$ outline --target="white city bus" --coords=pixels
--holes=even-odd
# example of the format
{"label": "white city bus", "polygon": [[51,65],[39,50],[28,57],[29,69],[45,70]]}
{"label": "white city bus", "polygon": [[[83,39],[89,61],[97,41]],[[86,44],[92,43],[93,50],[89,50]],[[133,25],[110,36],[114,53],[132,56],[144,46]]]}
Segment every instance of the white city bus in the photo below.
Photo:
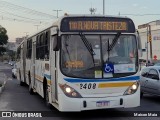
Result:
{"label": "white city bus", "polygon": [[18,73],[17,77],[20,81],[20,85],[28,84],[30,93],[36,92],[44,98],[48,106],[52,105],[60,111],[79,111],[95,109],[114,108],[121,108],[136,107],[140,105],[140,96],[139,73],[139,63],[138,59],[139,57],[138,53],[140,46],[137,33],[133,21],[126,17],[96,16],[73,16],[67,15],[61,18],[51,26],[29,37],[21,43],[17,50],[17,61]]}

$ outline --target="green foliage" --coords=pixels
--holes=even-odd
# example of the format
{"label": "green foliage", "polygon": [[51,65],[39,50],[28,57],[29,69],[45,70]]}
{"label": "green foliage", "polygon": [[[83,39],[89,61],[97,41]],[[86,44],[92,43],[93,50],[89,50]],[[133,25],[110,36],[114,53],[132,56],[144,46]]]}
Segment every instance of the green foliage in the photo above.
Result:
{"label": "green foliage", "polygon": [[8,43],[8,39],[7,30],[5,28],[0,25],[0,55],[1,55],[5,54],[3,53],[6,52],[6,48],[3,47],[4,45]]}
{"label": "green foliage", "polygon": [[6,48],[2,47],[0,47],[0,55],[1,55],[5,54],[3,53],[6,52]]}

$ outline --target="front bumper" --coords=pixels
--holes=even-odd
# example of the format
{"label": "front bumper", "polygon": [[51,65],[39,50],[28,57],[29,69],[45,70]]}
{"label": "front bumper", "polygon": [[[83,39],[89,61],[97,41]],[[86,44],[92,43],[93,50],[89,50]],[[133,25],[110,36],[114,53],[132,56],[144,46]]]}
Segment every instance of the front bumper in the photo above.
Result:
{"label": "front bumper", "polygon": [[80,111],[87,110],[100,109],[117,108],[127,108],[140,106],[140,86],[136,92],[137,93],[131,94],[133,95],[128,95],[112,97],[96,98],[70,98],[68,97],[63,94],[59,94],[58,99],[59,97],[59,110],[62,111]]}

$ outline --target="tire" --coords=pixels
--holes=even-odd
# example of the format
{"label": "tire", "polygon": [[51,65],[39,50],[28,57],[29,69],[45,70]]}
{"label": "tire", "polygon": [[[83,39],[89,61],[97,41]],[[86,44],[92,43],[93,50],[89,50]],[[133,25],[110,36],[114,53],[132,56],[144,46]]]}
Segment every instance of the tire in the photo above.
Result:
{"label": "tire", "polygon": [[32,96],[34,94],[33,89],[31,83],[31,79],[29,74],[28,78],[29,76],[29,92]]}
{"label": "tire", "polygon": [[20,79],[20,86],[24,86],[24,81],[23,83]]}
{"label": "tire", "polygon": [[51,109],[52,107],[53,106],[49,103],[49,99],[48,88],[46,84],[45,89],[45,95],[44,93],[45,96],[44,97],[46,106]]}
{"label": "tire", "polygon": [[141,92],[140,94],[140,98],[143,98],[143,94],[145,93]]}
{"label": "tire", "polygon": [[19,74],[20,86],[24,86],[25,84],[25,83],[21,81],[21,74],[19,70]]}
{"label": "tire", "polygon": [[12,72],[12,78],[16,78],[14,74]]}

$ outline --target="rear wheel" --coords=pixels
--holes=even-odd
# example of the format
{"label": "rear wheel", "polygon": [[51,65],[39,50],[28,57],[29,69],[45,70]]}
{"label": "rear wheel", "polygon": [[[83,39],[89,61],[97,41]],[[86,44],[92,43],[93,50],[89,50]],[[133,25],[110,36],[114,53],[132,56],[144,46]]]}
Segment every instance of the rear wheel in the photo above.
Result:
{"label": "rear wheel", "polygon": [[31,84],[31,80],[30,75],[29,73],[29,92],[32,96],[34,94],[33,89]]}
{"label": "rear wheel", "polygon": [[12,78],[16,78],[14,74],[12,72]]}
{"label": "rear wheel", "polygon": [[21,72],[19,70],[19,74],[20,86],[24,86],[25,84],[26,83],[22,82],[21,77]]}

